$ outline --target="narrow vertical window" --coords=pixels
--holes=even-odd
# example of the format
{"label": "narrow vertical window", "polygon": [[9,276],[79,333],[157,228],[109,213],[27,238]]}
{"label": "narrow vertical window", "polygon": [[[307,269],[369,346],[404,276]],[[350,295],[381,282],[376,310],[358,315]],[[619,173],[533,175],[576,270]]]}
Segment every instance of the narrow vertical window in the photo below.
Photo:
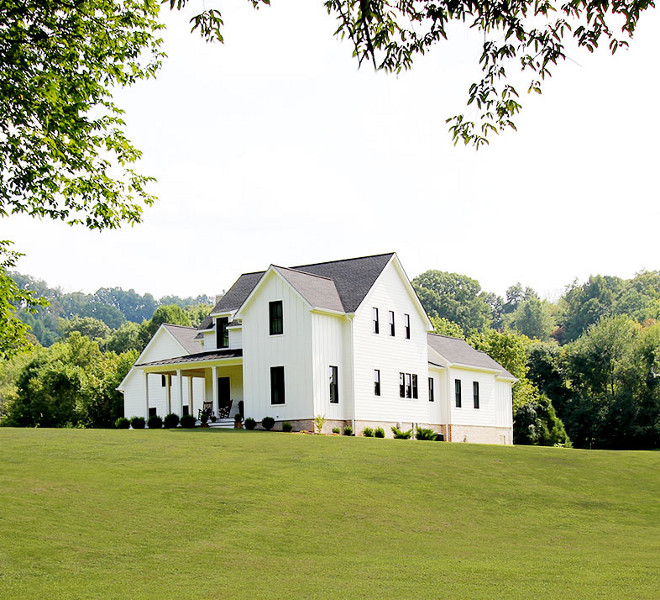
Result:
{"label": "narrow vertical window", "polygon": [[380,396],[381,394],[380,379],[380,370],[376,369],[374,371],[374,395],[376,396]]}
{"label": "narrow vertical window", "polygon": [[378,309],[377,307],[373,307],[372,313],[373,323],[373,333],[378,334],[379,334],[379,314]]}
{"label": "narrow vertical window", "polygon": [[338,392],[338,366],[329,366],[329,391],[330,403],[339,403]]}
{"label": "narrow vertical window", "polygon": [[269,302],[269,327],[270,335],[278,335],[283,333],[283,320],[282,301]]}
{"label": "narrow vertical window", "polygon": [[411,398],[412,396],[412,385],[411,374],[407,373],[405,375],[405,397],[407,398]]}
{"label": "narrow vertical window", "polygon": [[412,398],[414,399],[418,399],[418,376],[414,373],[412,376]]}
{"label": "narrow vertical window", "polygon": [[462,405],[462,400],[461,396],[462,392],[461,387],[461,380],[456,378],[455,383],[455,403],[456,407],[461,407]]}
{"label": "narrow vertical window", "polygon": [[216,341],[218,349],[227,348],[229,347],[229,340],[227,327],[228,325],[228,318],[218,318],[216,321]]}
{"label": "narrow vertical window", "polygon": [[410,339],[411,335],[410,322],[410,317],[408,314],[404,314],[404,321],[405,335],[405,339]]}
{"label": "narrow vertical window", "polygon": [[429,395],[429,402],[434,402],[434,381],[432,377],[428,377]]}
{"label": "narrow vertical window", "polygon": [[475,381],[473,383],[473,404],[475,409],[479,409],[480,407],[479,390],[479,382]]}
{"label": "narrow vertical window", "polygon": [[389,311],[389,320],[390,334],[391,336],[395,336],[395,315],[393,311]]}
{"label": "narrow vertical window", "polygon": [[284,366],[282,366],[270,367],[271,393],[271,404],[284,404],[285,402]]}
{"label": "narrow vertical window", "polygon": [[399,384],[400,390],[400,396],[401,398],[405,398],[405,375],[404,373],[400,373],[400,380]]}
{"label": "narrow vertical window", "polygon": [[166,387],[167,384],[166,375],[161,375],[161,387]]}

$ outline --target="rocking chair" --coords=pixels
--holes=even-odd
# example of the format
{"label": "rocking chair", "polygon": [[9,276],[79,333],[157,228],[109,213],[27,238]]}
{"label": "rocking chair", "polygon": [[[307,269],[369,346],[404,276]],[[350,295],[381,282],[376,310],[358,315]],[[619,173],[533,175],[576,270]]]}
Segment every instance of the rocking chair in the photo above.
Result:
{"label": "rocking chair", "polygon": [[201,420],[202,415],[205,414],[209,419],[214,416],[213,415],[213,402],[203,402],[203,408],[199,409],[198,412],[198,419]]}
{"label": "rocking chair", "polygon": [[219,418],[223,419],[224,418],[228,418],[232,407],[233,401],[234,400],[230,400],[228,404],[219,408]]}

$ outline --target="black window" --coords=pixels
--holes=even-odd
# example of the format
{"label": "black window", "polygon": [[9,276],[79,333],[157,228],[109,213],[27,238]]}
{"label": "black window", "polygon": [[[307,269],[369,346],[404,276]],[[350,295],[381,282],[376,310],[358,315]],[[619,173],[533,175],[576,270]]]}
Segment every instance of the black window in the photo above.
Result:
{"label": "black window", "polygon": [[407,398],[411,398],[412,396],[412,385],[411,374],[407,373],[405,375],[405,397]]}
{"label": "black window", "polygon": [[461,380],[456,378],[455,383],[455,399],[456,407],[461,407],[462,405],[461,390]]}
{"label": "black window", "polygon": [[379,316],[378,309],[377,307],[373,307],[372,313],[373,317],[373,333],[378,334],[379,332]]}
{"label": "black window", "polygon": [[334,366],[329,366],[329,381],[330,403],[339,403],[338,392],[338,367]]}
{"label": "black window", "polygon": [[374,371],[374,395],[376,396],[380,396],[381,394],[380,381],[380,370],[376,369]]}
{"label": "black window", "polygon": [[182,413],[184,416],[189,415],[189,407],[188,405],[184,405],[183,408],[183,413]]}
{"label": "black window", "polygon": [[404,373],[400,373],[400,384],[399,382],[400,390],[400,396],[401,398],[405,398],[405,375]]}
{"label": "black window", "polygon": [[149,410],[149,417],[156,416],[157,416],[157,408],[155,407],[150,407]]}
{"label": "black window", "polygon": [[411,334],[410,327],[410,317],[408,314],[404,314],[404,319],[405,335],[405,339],[410,339],[410,332]]}
{"label": "black window", "polygon": [[393,311],[389,311],[389,318],[390,334],[391,336],[395,336],[395,315]]}
{"label": "black window", "polygon": [[162,387],[166,387],[167,383],[167,376],[165,375],[161,375],[161,385]]}
{"label": "black window", "polygon": [[284,366],[282,366],[270,367],[271,389],[271,404],[284,404],[285,402]]}
{"label": "black window", "polygon": [[228,325],[228,318],[218,318],[216,321],[216,336],[217,348],[229,348],[229,340],[227,327]]}
{"label": "black window", "polygon": [[269,327],[270,335],[277,335],[283,333],[283,322],[282,301],[269,302]]}
{"label": "black window", "polygon": [[434,402],[434,381],[432,377],[428,377],[429,395],[429,400],[430,402]]}
{"label": "black window", "polygon": [[412,395],[413,399],[417,399],[418,397],[418,377],[415,373],[412,376]]}
{"label": "black window", "polygon": [[475,409],[479,409],[480,405],[479,396],[479,382],[475,381],[473,383],[473,399],[474,407]]}

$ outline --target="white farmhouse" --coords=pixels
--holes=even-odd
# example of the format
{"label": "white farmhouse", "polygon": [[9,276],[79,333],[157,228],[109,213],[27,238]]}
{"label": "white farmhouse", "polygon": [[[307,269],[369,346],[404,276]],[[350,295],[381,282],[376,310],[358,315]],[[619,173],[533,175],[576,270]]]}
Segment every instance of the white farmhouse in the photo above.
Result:
{"label": "white farmhouse", "polygon": [[512,386],[516,379],[494,360],[458,339],[431,334],[432,326],[395,252],[379,255],[285,268],[272,265],[265,271],[242,274],[198,329],[163,324],[119,387],[125,398],[125,415],[196,414],[204,402],[212,402],[214,413],[241,414],[259,421],[268,415],[275,419],[277,428],[287,420],[296,429],[312,430],[315,415],[326,415],[326,429],[350,424],[358,435],[366,427],[382,426],[389,436],[392,424],[406,429],[414,425],[429,427],[443,434],[448,441],[512,444]]}

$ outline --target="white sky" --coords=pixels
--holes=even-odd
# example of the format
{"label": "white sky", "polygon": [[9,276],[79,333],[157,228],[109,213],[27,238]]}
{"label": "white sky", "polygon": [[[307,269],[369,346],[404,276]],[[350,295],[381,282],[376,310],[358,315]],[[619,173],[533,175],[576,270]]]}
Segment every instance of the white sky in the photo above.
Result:
{"label": "white sky", "polygon": [[658,182],[660,127],[658,65],[660,19],[657,11],[647,11],[630,48],[610,57],[605,48],[595,55],[580,54],[556,69],[542,96],[523,94],[517,133],[507,132],[480,150],[453,146],[444,119],[463,110],[469,84],[478,76],[479,37],[459,29],[450,42],[418,60],[413,70],[398,77],[357,68],[350,45],[331,36],[336,24],[317,0],[274,1],[272,7],[255,11],[245,2],[224,9],[225,45],[207,44],[189,32],[188,20],[178,13],[167,15],[166,50],[169,56],[157,80],[143,82],[117,96],[126,111],[129,138],[145,153],[138,170],[158,178],[152,190],[161,200],[145,211],[142,225],[101,233],[23,217],[9,217],[0,222],[0,239],[11,238],[25,255],[17,269],[65,289],[91,292],[104,285],[162,295],[216,294],[229,287],[241,272],[260,270],[272,263],[285,266],[396,251],[411,278],[430,268],[458,272],[478,279],[485,290],[501,293],[518,280],[554,300],[574,278],[599,273],[629,277],[641,269],[660,269]]}

